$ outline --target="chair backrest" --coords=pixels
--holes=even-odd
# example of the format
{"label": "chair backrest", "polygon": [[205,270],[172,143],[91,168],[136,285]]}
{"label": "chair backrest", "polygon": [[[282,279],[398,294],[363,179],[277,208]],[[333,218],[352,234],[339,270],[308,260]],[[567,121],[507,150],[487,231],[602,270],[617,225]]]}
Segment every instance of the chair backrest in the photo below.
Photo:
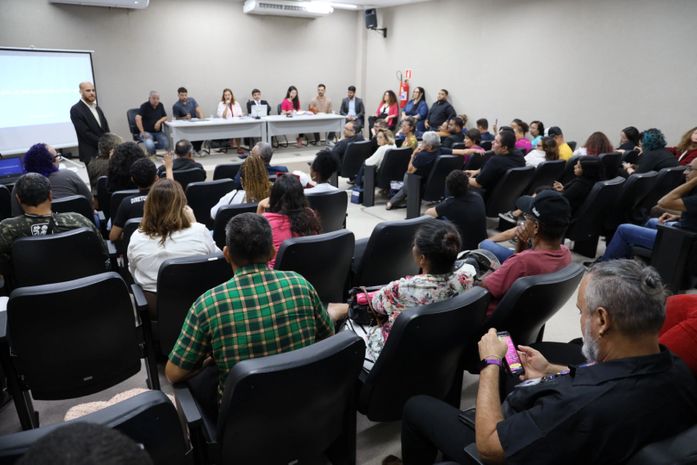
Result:
{"label": "chair backrest", "polygon": [[404,405],[410,397],[421,394],[428,395],[444,400],[458,377],[463,376],[460,364],[467,341],[473,342],[481,336],[475,333],[484,321],[489,295],[483,288],[475,287],[449,300],[406,310],[398,316],[381,353],[362,386],[359,399],[359,410],[373,421],[395,421],[400,419]]}
{"label": "chair backrest", "polygon": [[7,326],[14,366],[32,393],[32,398],[50,400],[72,398],[95,393],[123,381],[139,372],[141,368],[141,355],[133,307],[126,283],[116,272],[109,272],[59,283],[18,288],[11,293],[7,308]]}
{"label": "chair backrest", "polygon": [[357,141],[348,144],[344,155],[342,165],[340,171],[340,176],[348,178],[352,178],[355,177],[364,161],[372,155],[372,141]]}
{"label": "chair backrest", "polygon": [[173,171],[173,175],[175,180],[180,183],[185,191],[189,183],[196,182],[200,182],[205,181],[206,177],[206,171],[198,168],[189,168],[191,169]]}
{"label": "chair backrest", "polygon": [[[109,210],[110,217],[115,217],[117,213],[119,207],[123,199],[132,195],[140,194],[138,189],[129,189],[125,190],[116,191],[112,193],[110,198],[109,205],[110,205]],[[106,211],[102,210],[106,217]],[[100,203],[101,206],[101,200]]]}
{"label": "chair backrest", "polygon": [[409,161],[413,150],[408,147],[388,150],[385,155],[376,177],[376,187],[386,189],[390,187],[390,181],[401,181],[406,173]]}
{"label": "chair backrest", "polygon": [[451,149],[465,149],[466,147],[465,143],[463,142],[456,142],[451,145]]}
{"label": "chair backrest", "polygon": [[658,203],[659,199],[678,186],[685,181],[684,174],[685,166],[664,168],[659,171],[654,185],[650,192],[645,196],[641,203],[640,208],[644,209],[647,212]]}
{"label": "chair backrest", "polygon": [[646,195],[648,195],[656,181],[658,173],[654,171],[650,171],[645,173],[635,173],[628,177],[623,184],[619,194],[616,199],[613,208],[609,209],[604,225],[606,230],[610,232],[614,232],[619,224],[626,222],[640,222],[642,217],[641,213],[636,211]]}
{"label": "chair backrest", "polygon": [[344,288],[351,264],[354,251],[355,239],[353,233],[344,229],[317,235],[292,238],[283,242],[279,248],[275,263],[275,269],[295,271],[307,279],[313,285],[323,303],[344,301]]}
{"label": "chair backrest", "polygon": [[607,153],[601,154],[600,153],[599,158],[604,167],[605,179],[611,179],[619,175],[621,165],[622,161],[622,154],[618,152],[611,152]]}
{"label": "chair backrest", "polygon": [[141,393],[118,403],[68,422],[44,426],[36,429],[0,436],[0,465],[10,465],[18,460],[39,440],[48,434],[67,425],[80,422],[99,424],[116,430],[142,445],[151,457],[154,465],[183,465],[192,463],[187,454],[187,444],[175,407],[163,392],[156,390]]}
{"label": "chair backrest", "polygon": [[193,256],[165,260],[159,268],[157,282],[157,316],[160,340],[160,347],[163,355],[167,357],[178,337],[183,323],[188,311],[195,300],[208,290],[231,279],[233,275],[231,267],[220,253],[212,256]]}
{"label": "chair backrest", "polygon": [[568,144],[572,151],[576,149],[577,143],[576,141],[567,141],[567,146]]}
{"label": "chair backrest", "polygon": [[513,209],[516,201],[525,191],[536,171],[535,167],[529,166],[513,168],[508,169],[502,178],[497,183],[494,188],[486,197],[486,213],[487,217],[495,217],[500,213],[509,211]]}
{"label": "chair backrest", "polygon": [[129,243],[131,238],[135,231],[139,228],[142,218],[141,216],[137,218],[132,218],[127,220],[123,227],[122,236],[121,240],[115,243],[118,253],[122,254],[126,269],[127,268],[128,262],[127,252]]}
{"label": "chair backrest", "polygon": [[226,179],[230,179],[234,180],[241,167],[243,163],[239,162],[240,163],[232,163],[216,165],[214,169],[213,180]]}
{"label": "chair backrest", "polygon": [[322,232],[328,232],[345,229],[346,215],[348,204],[348,197],[345,191],[308,194],[306,196],[310,207],[317,212],[322,226]]}
{"label": "chair backrest", "polygon": [[65,213],[70,212],[78,213],[94,223],[95,219],[91,203],[88,199],[81,195],[72,195],[53,200],[52,201],[51,208],[53,212]]}
{"label": "chair backrest", "polygon": [[111,204],[110,199],[110,195],[108,189],[108,180],[107,176],[100,176],[97,180],[96,186],[97,190],[97,194],[96,196],[99,206],[99,208],[103,213],[106,220],[110,219]]}
{"label": "chair backrest", "polygon": [[630,458],[626,465],[644,465],[667,464],[679,465],[680,464],[692,464],[697,463],[697,425],[696,425],[672,437],[646,445]]}
{"label": "chair backrest", "polygon": [[694,276],[697,271],[697,233],[689,230],[658,224],[657,233],[651,257],[651,264],[659,273],[665,286],[677,294],[681,290],[693,288],[694,283]]}
{"label": "chair backrest", "polygon": [[127,110],[127,119],[129,130],[132,135],[134,141],[140,141],[140,131],[137,126],[135,120],[136,120],[136,116],[139,112],[139,108],[132,108]]}
{"label": "chair backrest", "polygon": [[242,361],[233,366],[227,377],[218,422],[218,440],[221,452],[220,463],[289,463],[320,455],[341,436],[347,436],[346,445],[355,449],[356,412],[355,407],[355,385],[363,362],[365,347],[363,341],[350,331],[343,331],[336,335],[306,347],[290,352]]}
{"label": "chair backrest", "polygon": [[11,209],[11,192],[6,185],[0,185],[0,221],[4,219],[8,218],[12,216]]}
{"label": "chair backrest", "polygon": [[230,219],[239,214],[247,212],[255,213],[257,209],[257,203],[247,203],[243,204],[227,205],[220,208],[217,213],[214,221],[213,232],[213,238],[217,246],[222,250],[225,245],[225,228]]}
{"label": "chair backrest", "polygon": [[30,236],[17,239],[12,243],[12,254],[13,276],[15,287],[41,285],[71,280],[106,272],[106,258],[100,237],[92,230],[83,227],[60,233],[38,236]]}
{"label": "chair backrest", "polygon": [[415,232],[424,223],[436,220],[427,216],[422,216],[413,219],[390,221],[380,223],[376,225],[372,232],[362,256],[355,266],[354,284],[364,286],[382,285],[405,276],[418,273],[418,267],[414,262],[411,251]]}
{"label": "chair backrest", "polygon": [[551,161],[545,161],[538,164],[531,180],[525,191],[528,195],[532,195],[537,188],[541,186],[551,186],[555,181],[561,177],[564,172],[566,165],[566,161],[562,160],[555,160]]}
{"label": "chair backrest", "polygon": [[234,189],[235,184],[233,180],[229,179],[221,179],[212,181],[196,182],[190,182],[186,188],[187,202],[194,212],[196,219],[199,223],[205,224],[208,229],[213,229],[213,220],[210,215],[211,208],[226,194]]}
{"label": "chair backrest", "polygon": [[422,190],[422,200],[429,201],[439,201],[444,197],[445,189],[445,179],[451,171],[462,169],[463,163],[463,158],[459,156],[447,155],[441,155],[436,159]]}
{"label": "chair backrest", "polygon": [[572,263],[566,267],[553,273],[522,277],[516,280],[500,301],[490,318],[485,324],[486,328],[493,327],[501,331],[508,331],[516,344],[528,345],[537,341],[545,324],[568,300],[573,294],[580,282],[584,272],[584,267],[577,263]]}
{"label": "chair backrest", "polygon": [[488,151],[492,149],[492,145],[493,141],[489,140],[490,141],[482,141],[480,142],[480,146],[486,151]]}
{"label": "chair backrest", "polygon": [[625,179],[619,176],[609,180],[596,182],[584,202],[577,210],[571,224],[565,236],[576,241],[588,240],[598,235],[602,232],[603,225],[608,213],[611,209],[622,188]]}

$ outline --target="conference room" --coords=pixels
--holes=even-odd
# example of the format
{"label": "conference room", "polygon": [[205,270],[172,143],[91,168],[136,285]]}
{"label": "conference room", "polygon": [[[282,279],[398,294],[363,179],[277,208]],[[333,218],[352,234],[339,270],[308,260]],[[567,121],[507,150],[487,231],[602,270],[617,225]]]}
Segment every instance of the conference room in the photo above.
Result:
{"label": "conference room", "polygon": [[[3,183],[12,186],[24,168],[18,162],[33,144],[48,143],[62,156],[59,171],[70,170],[89,186],[88,170],[79,152],[69,109],[80,100],[79,83],[91,80],[110,131],[128,142],[139,142],[126,115],[157,92],[168,118],[161,124],[170,146],[148,158],[157,166],[166,164],[164,156],[181,138],[204,144],[192,157],[206,173],[192,182],[220,183],[218,199],[226,192],[257,141],[269,143],[274,151],[272,164],[309,177],[318,152],[333,149],[345,135],[341,104],[352,86],[365,107],[365,125],[358,130],[366,141],[378,137],[369,130],[368,117],[379,116],[386,90],[395,92],[398,106],[411,99],[414,88],[423,88],[429,109],[442,88],[456,113],[468,117],[463,133],[477,128],[477,120],[487,118],[491,133],[518,120],[562,129],[565,141],[581,150],[593,132],[603,132],[616,151],[625,128],[660,129],[666,148],[678,147],[685,132],[697,125],[693,87],[697,74],[689,49],[697,35],[690,23],[697,5],[689,0],[655,3],[624,0],[582,2],[531,0],[356,0],[337,2],[210,0],[88,1],[4,0],[0,8],[0,160],[16,171]],[[403,181],[409,153],[399,174],[381,185],[380,168],[364,177],[363,191],[352,184],[365,159],[376,151],[358,153],[359,143],[346,152],[330,181],[342,193],[340,221],[321,232],[332,235],[331,259],[320,259],[325,249],[309,240],[305,246],[313,260],[297,258],[296,266],[317,265],[313,278],[328,285],[322,303],[346,303],[350,287],[379,286],[420,272],[411,251],[416,230],[430,217],[424,215],[446,198],[446,167],[430,187],[412,179],[404,207],[386,210],[391,181]],[[475,406],[481,376],[463,354],[437,388],[420,384],[427,375],[399,378],[409,359],[395,348],[388,351],[394,363],[371,375],[356,375],[351,388],[353,419],[328,425],[317,412],[339,398],[326,397],[303,413],[295,406],[287,416],[261,407],[238,413],[252,431],[265,423],[278,423],[278,440],[251,434],[239,442],[260,455],[230,455],[242,463],[264,462],[265,445],[302,444],[292,430],[312,435],[313,427],[326,430],[319,444],[349,430],[344,463],[380,464],[387,455],[403,456],[401,411],[409,398],[424,393],[466,410]],[[630,191],[620,156],[603,158],[618,170],[600,181],[608,194],[604,217],[590,201],[582,217],[594,226],[584,229],[573,223],[561,243],[570,249],[569,289],[552,293],[553,310],[542,323],[518,334],[509,328],[516,344],[566,342],[585,336],[578,322],[579,283],[588,265],[606,252],[613,232],[626,222],[643,227],[658,202],[684,182],[691,165],[678,162],[678,170],[668,167],[672,181],[657,185],[662,169],[636,174]],[[0,410],[0,445],[27,439],[10,437],[23,429],[56,425],[85,414],[99,416],[97,401],[120,407],[118,395],[136,388],[146,390],[156,408],[173,415],[177,428],[160,426],[164,433],[182,440],[168,455],[160,455],[140,438],[155,463],[215,462],[205,443],[187,443],[177,418],[188,405],[164,374],[168,354],[143,350],[121,371],[104,369],[98,375],[123,381],[68,398],[51,388],[23,391],[34,400],[19,407],[14,397]],[[659,227],[655,248],[634,247],[632,255],[657,268],[661,278],[685,309],[695,308],[692,260],[694,236]],[[535,193],[530,179],[505,181],[495,202],[485,197],[487,237],[500,232],[499,215],[515,209],[518,196]],[[180,87],[185,87],[202,112],[192,120],[171,119]],[[150,345],[149,334],[171,329],[167,345],[173,347],[181,330],[182,315],[172,329],[160,324],[131,335],[136,348]],[[215,117],[225,88],[232,91],[244,114],[229,121]],[[226,222],[221,219],[218,234],[212,236],[219,253],[209,272],[232,275],[223,255]],[[269,115],[251,115],[246,106],[256,88],[269,104]],[[309,108],[322,83],[332,111],[315,113]],[[298,90],[299,110],[283,116],[281,106],[292,85]],[[475,344],[487,330],[477,325],[480,334],[460,334],[469,356],[479,359]],[[303,385],[290,385],[273,406],[277,409],[302,393]],[[59,345],[42,362],[64,366]],[[12,318],[4,311],[8,323],[3,340],[15,345]],[[215,218],[195,214],[196,220],[213,232]],[[216,423],[199,424],[199,439],[216,430]],[[26,260],[29,277],[37,275],[37,256]],[[458,296],[460,308],[476,298],[469,290]],[[216,167],[230,165],[235,173],[216,178]],[[195,272],[172,289],[184,289],[197,280]],[[270,392],[286,380],[259,380]],[[157,388],[178,402],[152,397],[151,388]],[[392,244],[402,247],[398,260],[386,254]],[[18,365],[19,373],[32,365],[9,358],[4,363]],[[410,387],[401,393],[392,391],[398,379]],[[50,273],[70,275],[68,262]],[[340,241],[351,242],[350,253],[340,254]],[[341,331],[345,350],[357,350]],[[377,261],[361,268],[356,256]],[[115,257],[112,270],[129,269]],[[150,321],[140,309],[132,321]],[[98,307],[112,302],[95,294]],[[276,5],[274,14],[263,10],[266,3]],[[379,242],[376,233],[394,226]],[[550,185],[570,172],[548,178]],[[138,297],[127,283],[128,299]],[[631,214],[641,210],[641,222]],[[374,277],[384,268],[390,273]],[[617,200],[623,191],[627,202]]]}

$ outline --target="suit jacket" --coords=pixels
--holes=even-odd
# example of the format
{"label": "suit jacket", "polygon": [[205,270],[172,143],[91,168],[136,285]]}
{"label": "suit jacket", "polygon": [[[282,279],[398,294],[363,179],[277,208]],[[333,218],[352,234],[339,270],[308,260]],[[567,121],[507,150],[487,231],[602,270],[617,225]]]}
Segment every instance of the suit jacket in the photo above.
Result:
{"label": "suit jacket", "polygon": [[96,108],[102,122],[101,127],[95,119],[92,113],[86,104],[81,100],[70,108],[70,116],[76,132],[78,140],[79,159],[84,162],[87,163],[98,155],[98,141],[101,136],[109,131],[109,125],[103,112],[99,106]]}
{"label": "suit jacket", "polygon": [[[246,102],[247,114],[251,116],[251,111],[253,104],[254,100],[249,100]],[[260,102],[261,105],[266,105],[267,107],[267,115],[271,115],[271,107],[267,101],[262,99]]]}
{"label": "suit jacket", "polygon": [[[364,125],[364,119],[365,111],[362,99],[355,97],[355,105],[356,117],[360,122],[362,128]],[[340,115],[347,115],[349,108],[349,100],[346,96],[342,101],[340,108]]]}

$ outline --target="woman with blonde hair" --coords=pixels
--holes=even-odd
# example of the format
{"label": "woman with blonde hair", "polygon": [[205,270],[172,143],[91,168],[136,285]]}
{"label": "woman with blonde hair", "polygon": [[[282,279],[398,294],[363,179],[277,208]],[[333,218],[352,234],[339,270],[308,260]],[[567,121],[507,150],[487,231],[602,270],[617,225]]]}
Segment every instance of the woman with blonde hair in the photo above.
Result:
{"label": "woman with blonde hair", "polygon": [[212,220],[216,217],[218,210],[225,205],[232,205],[246,203],[256,203],[268,197],[270,193],[271,184],[269,180],[268,171],[261,157],[257,155],[250,155],[245,161],[240,168],[240,178],[242,189],[234,189],[222,197],[217,204],[212,207],[210,213]]}
{"label": "woman with blonde hair", "polygon": [[[218,105],[217,112],[217,117],[230,120],[234,117],[239,117],[243,116],[242,108],[239,102],[235,100],[234,94],[230,88],[224,88],[221,100]],[[233,146],[237,149],[237,153],[240,154],[244,153],[240,146],[240,139],[231,140]]]}
{"label": "woman with blonde hair", "polygon": [[142,287],[149,304],[151,315],[155,316],[157,283],[157,277],[160,266],[166,259],[199,255],[211,255],[220,251],[215,244],[210,233],[204,225],[196,222],[192,212],[188,205],[182,186],[176,181],[168,179],[160,179],[151,187],[144,204],[144,213],[138,230],[132,235],[127,249],[128,265],[135,282]]}

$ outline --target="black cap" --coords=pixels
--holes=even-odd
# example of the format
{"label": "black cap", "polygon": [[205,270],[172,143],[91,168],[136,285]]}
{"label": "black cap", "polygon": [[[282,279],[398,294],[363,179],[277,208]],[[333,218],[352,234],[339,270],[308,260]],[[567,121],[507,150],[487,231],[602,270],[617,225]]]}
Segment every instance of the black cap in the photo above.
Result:
{"label": "black cap", "polygon": [[556,126],[555,126],[548,128],[547,135],[550,137],[559,136],[563,135],[563,134],[560,128]]}
{"label": "black cap", "polygon": [[557,192],[552,190],[545,190],[534,196],[522,196],[516,202],[516,207],[532,216],[541,223],[551,225],[564,226],[570,224],[571,214],[571,208],[569,202],[564,196]]}

